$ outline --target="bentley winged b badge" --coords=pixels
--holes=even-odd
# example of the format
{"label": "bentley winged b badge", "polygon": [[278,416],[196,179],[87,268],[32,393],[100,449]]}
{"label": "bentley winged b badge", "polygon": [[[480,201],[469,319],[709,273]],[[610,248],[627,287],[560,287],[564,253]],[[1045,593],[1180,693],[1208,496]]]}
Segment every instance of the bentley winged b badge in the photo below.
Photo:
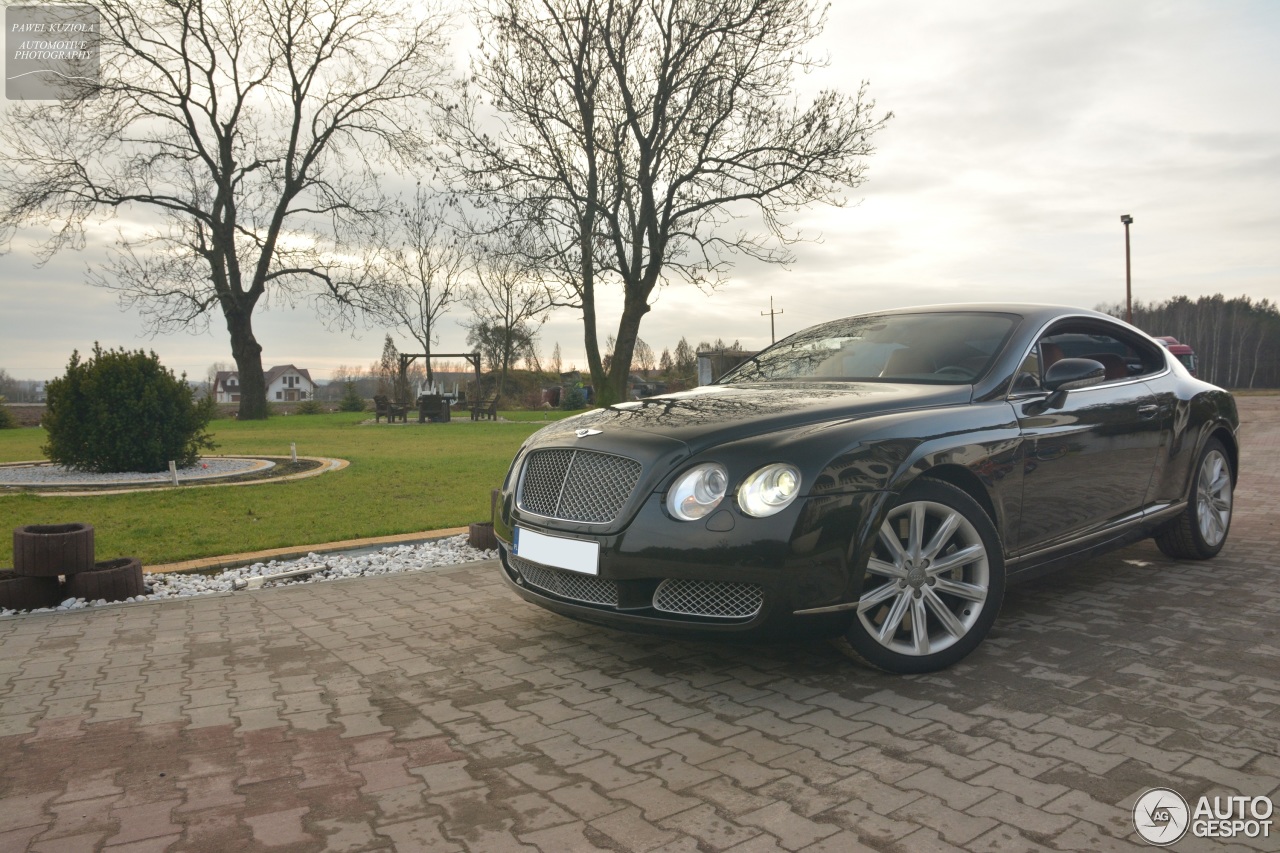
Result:
{"label": "bentley winged b badge", "polygon": [[575,434],[577,438],[582,438],[597,435],[603,432],[600,430],[586,428],[576,429]]}

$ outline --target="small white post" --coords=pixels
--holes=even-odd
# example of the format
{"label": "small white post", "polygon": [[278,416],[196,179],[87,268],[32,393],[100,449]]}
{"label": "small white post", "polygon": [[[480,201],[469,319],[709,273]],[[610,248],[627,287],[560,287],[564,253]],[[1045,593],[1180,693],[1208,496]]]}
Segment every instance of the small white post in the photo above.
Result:
{"label": "small white post", "polygon": [[176,465],[175,461],[171,460],[169,462],[169,469],[171,476],[173,485],[178,486],[179,484]]}
{"label": "small white post", "polygon": [[297,453],[296,442],[291,442],[291,461],[295,463],[297,462]]}

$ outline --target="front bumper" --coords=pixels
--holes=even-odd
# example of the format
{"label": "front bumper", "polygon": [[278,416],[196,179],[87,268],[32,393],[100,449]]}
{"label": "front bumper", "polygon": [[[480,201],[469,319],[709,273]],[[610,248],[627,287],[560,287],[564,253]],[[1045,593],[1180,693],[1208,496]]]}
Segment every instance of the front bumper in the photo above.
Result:
{"label": "front bumper", "polygon": [[[594,532],[577,524],[562,524],[540,517],[523,517],[507,493],[495,525],[505,580],[523,599],[571,618],[625,629],[706,634],[754,634],[797,625],[796,611],[837,606],[856,599],[858,580],[848,566],[866,564],[860,545],[883,498],[882,492],[805,498],[780,515],[760,520],[744,516],[733,505],[721,509],[703,522],[676,522],[665,513],[660,495],[651,495],[627,525],[611,533]],[[512,552],[514,527],[549,535],[597,542],[599,546],[598,575],[586,575],[532,562]],[[806,616],[798,621],[816,628],[832,620]]]}

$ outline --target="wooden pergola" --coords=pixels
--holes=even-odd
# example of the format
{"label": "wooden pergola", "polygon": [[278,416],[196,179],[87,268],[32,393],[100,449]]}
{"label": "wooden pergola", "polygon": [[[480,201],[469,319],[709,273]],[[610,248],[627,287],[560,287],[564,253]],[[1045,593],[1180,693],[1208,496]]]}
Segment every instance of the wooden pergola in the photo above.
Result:
{"label": "wooden pergola", "polygon": [[477,395],[481,394],[481,355],[479,351],[468,353],[443,353],[419,354],[401,353],[399,357],[399,370],[401,386],[406,387],[407,368],[417,359],[456,358],[466,359],[473,367],[475,374],[475,386]]}

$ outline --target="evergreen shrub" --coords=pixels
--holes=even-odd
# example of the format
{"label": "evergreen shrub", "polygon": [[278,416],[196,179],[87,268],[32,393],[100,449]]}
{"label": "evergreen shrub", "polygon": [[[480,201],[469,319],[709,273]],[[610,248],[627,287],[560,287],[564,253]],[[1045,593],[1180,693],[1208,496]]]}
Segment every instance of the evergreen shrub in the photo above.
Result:
{"label": "evergreen shrub", "polygon": [[101,473],[165,471],[171,459],[181,468],[195,464],[201,451],[216,447],[206,429],[214,414],[215,402],[208,396],[197,399],[192,387],[163,366],[154,352],[103,349],[95,342],[92,359],[81,361],[78,351],[73,353],[64,376],[47,383],[47,410],[43,420],[49,439],[43,450],[51,461],[74,469]]}
{"label": "evergreen shrub", "polygon": [[356,383],[352,380],[345,381],[345,392],[339,406],[339,410],[345,412],[361,412],[365,410],[366,406],[365,400],[361,397],[356,388]]}

